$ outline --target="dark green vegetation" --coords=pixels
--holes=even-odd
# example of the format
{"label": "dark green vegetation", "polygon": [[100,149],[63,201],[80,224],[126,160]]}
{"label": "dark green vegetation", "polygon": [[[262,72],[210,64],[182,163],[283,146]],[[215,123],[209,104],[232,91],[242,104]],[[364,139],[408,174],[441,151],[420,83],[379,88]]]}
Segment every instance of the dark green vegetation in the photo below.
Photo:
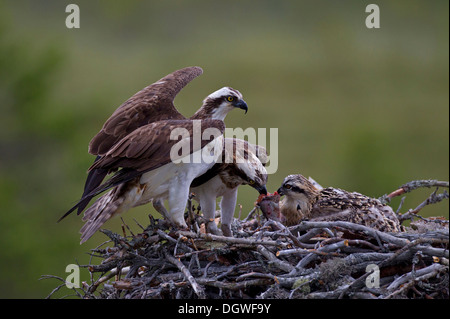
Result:
{"label": "dark green vegetation", "polygon": [[[94,158],[87,153],[87,144],[113,110],[137,91],[175,69],[191,65],[200,65],[206,72],[180,93],[175,102],[182,114],[191,115],[196,111],[204,97],[218,88],[228,85],[240,90],[249,106],[248,115],[235,111],[225,120],[228,127],[273,127],[279,129],[278,172],[269,177],[268,190],[274,192],[288,173],[299,173],[313,177],[324,186],[334,186],[378,197],[411,180],[420,179],[449,180],[448,1],[378,1],[381,11],[381,29],[371,31],[365,27],[365,3],[358,1],[308,1],[231,1],[167,1],[161,2],[123,1],[120,5],[105,1],[76,1],[81,11],[81,29],[65,28],[65,1],[0,1],[0,217],[2,250],[0,272],[0,297],[45,297],[55,286],[54,282],[37,280],[43,273],[63,276],[66,265],[72,263],[86,264],[88,257],[85,252],[107,239],[100,233],[80,248],[78,231],[82,224],[80,218],[71,216],[58,225],[56,221],[81,195],[86,170]],[[249,187],[242,187],[239,197],[244,216],[253,206],[257,193]],[[414,208],[433,191],[426,189],[408,194],[403,209]],[[124,218],[131,227],[134,218],[146,224],[151,207],[145,206],[131,211]],[[424,215],[448,215],[448,201],[421,210]],[[121,223],[119,219],[106,224],[108,228],[119,232]],[[400,201],[398,197],[392,204],[396,208]]]}

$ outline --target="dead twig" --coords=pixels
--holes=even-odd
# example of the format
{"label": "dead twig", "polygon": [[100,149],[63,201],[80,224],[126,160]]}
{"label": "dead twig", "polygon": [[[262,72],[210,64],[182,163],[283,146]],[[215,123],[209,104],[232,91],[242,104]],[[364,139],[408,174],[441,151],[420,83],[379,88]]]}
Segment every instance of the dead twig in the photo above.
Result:
{"label": "dead twig", "polygon": [[400,222],[404,220],[410,219],[414,217],[421,219],[428,222],[444,223],[448,224],[448,220],[436,219],[431,219],[425,218],[419,215],[418,214],[420,210],[426,206],[431,204],[435,204],[445,199],[449,199],[449,195],[445,190],[442,194],[437,194],[437,188],[425,201],[420,204],[414,209],[410,209],[405,213],[400,215],[399,218]]}
{"label": "dead twig", "polygon": [[[56,280],[63,282],[52,290],[45,298],[45,299],[49,299],[58,291],[62,288],[72,284],[70,283],[69,283],[64,279],[58,276],[50,275],[42,275],[39,279],[39,280],[48,279],[58,279]],[[80,287],[71,287],[70,289],[74,291],[76,296],[77,296],[81,298],[84,296],[76,289],[80,289],[83,293],[87,293]],[[61,297],[63,298],[68,297],[68,295]]]}
{"label": "dead twig", "polygon": [[165,256],[168,261],[176,266],[184,275],[189,282],[197,296],[201,299],[206,299],[206,296],[203,288],[198,284],[196,280],[189,271],[183,264],[182,262],[173,256],[166,252]]}
{"label": "dead twig", "polygon": [[381,198],[388,200],[388,201],[392,198],[412,191],[413,190],[423,187],[431,188],[432,187],[442,187],[449,188],[449,182],[447,181],[429,180],[416,180],[407,183],[401,186],[396,190],[387,195],[386,195]]}
{"label": "dead twig", "polygon": [[[384,298],[389,299],[396,295],[397,295],[406,290],[410,288],[418,282],[430,279],[443,272],[448,272],[449,268],[446,266],[438,264],[433,264],[427,267],[413,272],[413,271],[407,273],[398,278],[389,285],[386,290],[390,292],[390,294]],[[398,290],[396,289],[401,288]]]}

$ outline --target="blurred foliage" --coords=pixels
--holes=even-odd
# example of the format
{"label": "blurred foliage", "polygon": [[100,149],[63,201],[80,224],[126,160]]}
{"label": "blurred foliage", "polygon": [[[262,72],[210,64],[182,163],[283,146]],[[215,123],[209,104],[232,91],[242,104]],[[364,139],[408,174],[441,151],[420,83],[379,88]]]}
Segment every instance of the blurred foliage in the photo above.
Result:
{"label": "blurred foliage", "polygon": [[[100,233],[83,246],[78,245],[81,219],[74,215],[58,225],[56,221],[81,195],[86,170],[94,158],[87,153],[87,144],[116,107],[137,91],[175,69],[198,64],[206,72],[180,93],[175,102],[180,111],[187,116],[195,113],[205,95],[227,84],[240,90],[250,107],[246,116],[237,110],[229,114],[226,121],[228,127],[254,127],[279,128],[278,171],[269,177],[268,189],[273,192],[287,174],[296,173],[311,176],[324,186],[330,185],[378,197],[413,179],[449,179],[448,1],[376,1],[381,10],[381,29],[371,31],[365,27],[365,3],[355,0],[339,1],[163,1],[76,1],[81,11],[81,29],[67,29],[64,24],[67,1],[0,1],[0,216],[2,253],[0,271],[1,297],[44,297],[59,283],[37,280],[43,273],[63,276],[66,265],[72,263],[86,264],[89,257],[86,253],[106,238]],[[150,206],[135,208],[123,218],[137,232],[133,217],[145,225]],[[257,195],[253,189],[243,186],[238,197],[245,213],[250,210]],[[403,209],[415,207],[432,192],[427,189],[408,194]],[[448,216],[449,205],[445,202],[422,210],[423,214]],[[116,231],[120,228],[120,220],[116,219],[105,226]],[[89,277],[82,271],[82,281]],[[397,208],[400,198],[392,203]]]}

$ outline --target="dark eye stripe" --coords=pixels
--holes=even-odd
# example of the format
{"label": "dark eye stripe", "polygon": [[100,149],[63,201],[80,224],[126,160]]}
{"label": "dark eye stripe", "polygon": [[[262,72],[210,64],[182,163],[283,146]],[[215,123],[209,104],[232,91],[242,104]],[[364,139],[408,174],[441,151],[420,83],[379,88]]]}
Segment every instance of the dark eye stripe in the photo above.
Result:
{"label": "dark eye stripe", "polygon": [[304,189],[299,188],[295,186],[292,187],[293,191],[300,193],[305,193]]}
{"label": "dark eye stripe", "polygon": [[298,193],[305,193],[304,189],[302,189],[296,186],[291,185],[287,185],[284,187],[288,189],[286,186],[290,186],[290,187],[290,191],[291,190]]}

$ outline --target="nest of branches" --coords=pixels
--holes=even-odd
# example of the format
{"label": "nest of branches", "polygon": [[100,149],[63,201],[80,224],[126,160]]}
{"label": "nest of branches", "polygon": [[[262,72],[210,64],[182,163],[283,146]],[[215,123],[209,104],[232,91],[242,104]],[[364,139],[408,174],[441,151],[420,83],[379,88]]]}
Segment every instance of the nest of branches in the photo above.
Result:
{"label": "nest of branches", "polygon": [[166,221],[152,218],[146,228],[138,224],[142,231],[138,234],[133,234],[127,225],[123,226],[124,234],[120,235],[107,230],[102,230],[109,240],[91,251],[91,263],[83,266],[91,273],[91,282],[84,282],[81,288],[73,288],[81,298],[215,298],[283,298],[362,298],[366,299],[415,298],[449,298],[449,235],[448,220],[440,218],[423,218],[410,210],[407,218],[416,218],[402,233],[386,233],[361,225],[340,221],[322,222],[304,221],[294,227],[287,227],[275,221],[264,219],[255,207],[245,220],[235,219],[232,225],[234,237],[226,237],[204,233],[202,216],[189,204],[188,212],[192,227],[190,231],[176,230],[170,227]]}

